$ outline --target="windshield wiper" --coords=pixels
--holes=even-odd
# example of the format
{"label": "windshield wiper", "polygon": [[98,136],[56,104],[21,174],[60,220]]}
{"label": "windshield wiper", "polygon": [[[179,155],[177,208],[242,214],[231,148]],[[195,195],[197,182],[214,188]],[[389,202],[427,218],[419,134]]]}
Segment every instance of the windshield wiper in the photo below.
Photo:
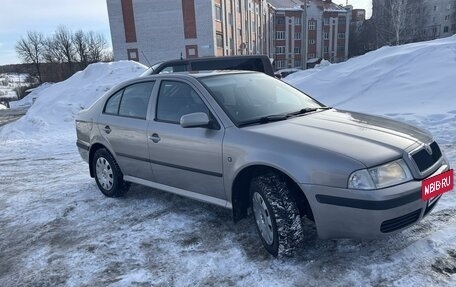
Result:
{"label": "windshield wiper", "polygon": [[271,115],[262,117],[257,119],[246,121],[238,125],[241,126],[239,127],[255,124],[262,124],[270,122],[272,122],[285,120],[290,116],[282,114],[277,114],[279,115]]}
{"label": "windshield wiper", "polygon": [[307,113],[314,112],[320,110],[325,110],[333,108],[331,107],[320,107],[316,108],[304,108],[298,111],[289,113],[285,116],[289,117],[293,116],[302,115]]}

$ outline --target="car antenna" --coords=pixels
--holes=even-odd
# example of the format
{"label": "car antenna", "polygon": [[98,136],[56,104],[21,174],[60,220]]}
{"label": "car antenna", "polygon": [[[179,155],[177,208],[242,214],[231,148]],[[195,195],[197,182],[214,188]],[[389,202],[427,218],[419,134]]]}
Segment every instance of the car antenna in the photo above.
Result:
{"label": "car antenna", "polygon": [[141,49],[141,52],[146,60],[148,64],[149,68],[151,68],[151,65],[147,57],[143,51]]}

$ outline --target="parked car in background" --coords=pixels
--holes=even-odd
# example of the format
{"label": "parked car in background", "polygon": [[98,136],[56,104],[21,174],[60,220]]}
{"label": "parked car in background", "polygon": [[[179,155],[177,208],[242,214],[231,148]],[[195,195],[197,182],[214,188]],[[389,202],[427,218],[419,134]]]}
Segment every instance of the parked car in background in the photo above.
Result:
{"label": "parked car in background", "polygon": [[76,120],[77,144],[80,154],[89,164],[89,171],[103,194],[112,197],[122,196],[133,182],[231,209],[235,222],[245,217],[251,208],[260,239],[268,252],[275,256],[291,252],[303,238],[302,218],[306,217],[314,221],[320,238],[377,238],[397,232],[419,221],[433,209],[441,196],[426,200],[421,199],[421,181],[449,170],[449,164],[439,147],[428,132],[406,124],[381,117],[340,110],[328,107],[281,81],[257,72],[225,71],[219,72],[161,74],[133,79],[114,87],[89,108],[80,112]]}
{"label": "parked car in background", "polygon": [[271,76],[274,76],[273,66],[270,58],[264,55],[246,55],[244,56],[234,56],[212,57],[208,57],[188,59],[175,60],[160,62],[155,64],[145,71],[141,76],[146,76],[154,74],[172,73],[176,72],[197,71],[222,70],[243,70],[261,72]]}

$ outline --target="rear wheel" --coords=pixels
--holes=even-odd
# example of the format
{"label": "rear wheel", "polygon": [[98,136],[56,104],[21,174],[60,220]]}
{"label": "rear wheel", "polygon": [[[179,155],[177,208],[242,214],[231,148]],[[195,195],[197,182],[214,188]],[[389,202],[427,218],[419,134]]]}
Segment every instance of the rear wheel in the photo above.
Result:
{"label": "rear wheel", "polygon": [[117,163],[110,153],[106,149],[102,148],[97,150],[94,154],[92,161],[92,167],[95,172],[95,179],[98,186],[100,190],[105,196],[112,197],[117,197],[122,196],[128,191],[129,187],[129,183],[123,182],[123,175]]}
{"label": "rear wheel", "polygon": [[302,241],[302,230],[301,219],[298,208],[287,182],[282,176],[271,173],[272,174],[261,175],[256,177],[251,181],[250,190],[250,196],[253,213],[258,233],[264,246],[268,252],[274,256],[290,255],[298,244]]}

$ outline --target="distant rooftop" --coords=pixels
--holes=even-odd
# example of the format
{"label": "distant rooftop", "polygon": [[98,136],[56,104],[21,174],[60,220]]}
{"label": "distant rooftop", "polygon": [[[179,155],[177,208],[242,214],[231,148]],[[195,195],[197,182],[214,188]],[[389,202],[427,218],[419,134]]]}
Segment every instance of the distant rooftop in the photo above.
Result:
{"label": "distant rooftop", "polygon": [[304,5],[305,2],[300,0],[267,0],[268,3],[273,7],[277,9],[286,10],[302,10],[301,6]]}
{"label": "distant rooftop", "polygon": [[347,9],[343,7],[344,6],[331,2],[333,1],[327,0],[307,0],[310,2],[318,6],[321,6],[324,11],[329,12],[347,12]]}

